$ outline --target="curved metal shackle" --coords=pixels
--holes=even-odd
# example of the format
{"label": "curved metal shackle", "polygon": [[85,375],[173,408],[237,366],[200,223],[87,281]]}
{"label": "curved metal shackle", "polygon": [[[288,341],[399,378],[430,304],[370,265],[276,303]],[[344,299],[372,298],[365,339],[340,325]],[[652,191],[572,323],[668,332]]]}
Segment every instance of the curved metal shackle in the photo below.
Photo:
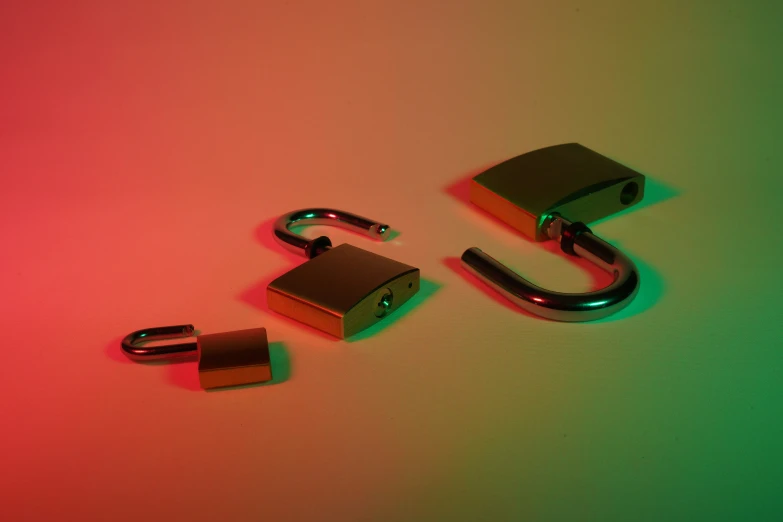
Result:
{"label": "curved metal shackle", "polygon": [[313,239],[308,239],[291,231],[289,227],[303,225],[330,225],[354,231],[374,239],[383,240],[389,235],[390,226],[348,212],[325,208],[308,208],[287,213],[277,219],[274,225],[274,236],[283,247],[292,252],[311,259],[331,248],[332,244],[330,239],[326,235]]}
{"label": "curved metal shackle", "polygon": [[556,321],[573,322],[590,321],[606,317],[622,309],[630,303],[638,292],[640,281],[638,270],[634,263],[620,251],[594,235],[587,226],[580,222],[573,223],[557,215],[549,216],[547,231],[550,238],[558,241],[565,253],[587,259],[613,276],[615,280],[605,288],[585,293],[567,293],[550,291],[533,284],[479,249],[474,247],[465,251],[461,258],[464,267],[515,304],[533,314]]}
{"label": "curved metal shackle", "polygon": [[132,360],[141,362],[155,360],[197,356],[198,350],[196,341],[156,346],[140,346],[144,343],[169,339],[191,337],[195,333],[194,325],[177,325],[173,326],[155,327],[136,331],[127,335],[121,342],[121,348],[124,354]]}

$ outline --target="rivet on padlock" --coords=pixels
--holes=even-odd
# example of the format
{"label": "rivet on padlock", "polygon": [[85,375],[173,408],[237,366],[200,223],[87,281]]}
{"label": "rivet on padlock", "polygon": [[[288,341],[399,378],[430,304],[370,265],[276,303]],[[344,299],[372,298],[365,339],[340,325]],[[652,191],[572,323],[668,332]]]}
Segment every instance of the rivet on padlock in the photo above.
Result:
{"label": "rivet on padlock", "polygon": [[331,241],[326,235],[311,240],[292,232],[289,227],[310,224],[332,225],[355,231],[374,239],[385,239],[389,231],[389,226],[343,211],[319,208],[294,211],[279,217],[274,226],[274,234],[279,243],[288,250],[306,256],[309,260],[272,281],[266,290],[269,309],[339,338],[347,338],[376,323],[397,309],[418,292],[420,285],[420,273],[419,269],[347,244],[332,247]]}
{"label": "rivet on padlock", "polygon": [[531,283],[476,247],[466,250],[461,257],[463,266],[514,303],[534,314],[554,320],[575,322],[594,320],[613,314],[628,305],[638,293],[640,278],[636,266],[627,256],[592,233],[585,223],[600,219],[638,203],[644,195],[644,176],[579,144],[571,143],[544,148],[518,156],[497,165],[474,177],[470,185],[470,201],[537,242],[552,239],[560,243],[562,251],[569,255],[583,257],[613,275],[615,281],[603,289],[586,293],[565,293],[546,290]]}
{"label": "rivet on padlock", "polygon": [[155,360],[194,357],[198,357],[198,370],[200,385],[205,389],[266,382],[272,380],[272,374],[266,328],[259,328],[214,334],[200,335],[192,342],[153,346],[143,346],[144,343],[169,339],[191,337],[195,331],[193,325],[179,325],[150,328],[136,331],[126,336],[121,343],[122,350],[128,358],[140,362]]}

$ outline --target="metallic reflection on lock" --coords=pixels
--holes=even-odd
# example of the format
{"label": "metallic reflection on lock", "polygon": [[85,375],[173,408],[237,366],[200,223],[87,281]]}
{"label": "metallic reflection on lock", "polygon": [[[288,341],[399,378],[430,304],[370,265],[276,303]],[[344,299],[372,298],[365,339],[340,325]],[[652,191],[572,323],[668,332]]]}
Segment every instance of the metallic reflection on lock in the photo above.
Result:
{"label": "metallic reflection on lock", "polygon": [[143,329],[127,335],[121,343],[122,350],[129,359],[140,362],[155,360],[197,357],[200,386],[205,389],[266,382],[272,380],[272,374],[266,329],[260,328],[199,336],[192,342],[153,346],[143,346],[144,343],[192,336],[195,331],[193,325],[179,325]]}
{"label": "metallic reflection on lock", "polygon": [[269,309],[342,339],[347,338],[375,324],[401,306],[419,291],[420,284],[420,271],[416,268],[347,244],[332,247],[331,241],[326,235],[310,240],[291,231],[289,227],[310,224],[332,225],[358,232],[373,239],[385,239],[389,231],[389,226],[343,211],[321,208],[313,208],[290,212],[280,217],[273,226],[276,240],[287,250],[308,257],[307,261],[268,284],[267,295]]}
{"label": "metallic reflection on lock", "polygon": [[586,258],[613,276],[614,282],[602,289],[586,293],[567,293],[550,291],[534,285],[476,247],[465,250],[461,258],[463,266],[514,303],[531,313],[557,321],[579,322],[599,319],[615,313],[629,304],[637,294],[640,282],[638,270],[632,261],[618,250],[594,235],[584,223],[603,218],[640,202],[644,193],[644,176],[579,144],[571,143],[544,148],[515,157],[491,168],[473,178],[470,187],[470,201],[535,241],[557,240],[566,254]]}

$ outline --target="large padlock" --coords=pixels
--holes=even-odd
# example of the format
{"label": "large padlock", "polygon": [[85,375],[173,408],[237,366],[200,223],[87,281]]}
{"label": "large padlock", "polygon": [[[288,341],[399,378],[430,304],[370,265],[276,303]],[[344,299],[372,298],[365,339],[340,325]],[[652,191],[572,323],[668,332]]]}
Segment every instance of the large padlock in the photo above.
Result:
{"label": "large padlock", "polygon": [[605,317],[627,306],[637,294],[640,282],[639,273],[634,263],[620,251],[594,235],[585,224],[608,216],[638,203],[643,198],[645,179],[643,175],[579,144],[569,143],[540,149],[509,159],[475,176],[470,183],[470,201],[535,241],[556,240],[566,254],[586,258],[613,276],[613,282],[603,289],[586,293],[565,293],[546,290],[531,283],[476,247],[466,250],[461,257],[463,266],[514,303],[534,314],[558,321],[587,321]]}
{"label": "large padlock", "polygon": [[420,273],[419,269],[347,244],[332,247],[331,240],[325,236],[308,239],[291,231],[290,227],[308,224],[325,224],[353,230],[374,239],[384,240],[389,234],[389,226],[343,211],[320,208],[313,208],[291,212],[280,217],[274,225],[274,233],[278,242],[288,250],[308,258],[305,262],[271,282],[267,288],[268,307],[272,310],[341,339],[348,338],[377,323],[400,307],[419,291]]}
{"label": "large padlock", "polygon": [[168,344],[155,346],[145,345],[149,342],[192,336],[195,331],[193,325],[178,325],[143,329],[132,333],[123,339],[121,347],[126,356],[135,361],[142,362],[165,359],[188,358],[197,358],[199,380],[202,388],[207,389],[265,382],[272,380],[272,373],[266,328],[259,328],[197,336],[194,342]]}

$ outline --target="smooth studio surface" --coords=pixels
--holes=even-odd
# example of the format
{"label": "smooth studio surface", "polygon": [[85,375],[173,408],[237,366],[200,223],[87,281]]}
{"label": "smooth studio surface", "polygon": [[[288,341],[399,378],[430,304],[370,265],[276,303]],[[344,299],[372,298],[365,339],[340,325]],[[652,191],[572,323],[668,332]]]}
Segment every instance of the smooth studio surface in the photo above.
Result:
{"label": "smooth studio surface", "polygon": [[[96,2],[4,2],[0,8],[0,326],[3,358],[0,367],[0,517],[5,521],[39,520],[284,521],[606,521],[779,520],[783,517],[783,371],[779,229],[783,130],[781,5],[773,2],[403,2]],[[577,292],[606,285],[608,276],[588,263],[565,257],[554,242],[534,243],[467,203],[470,178],[493,164],[541,147],[570,141],[582,144],[648,176],[644,201],[627,212],[590,225],[595,234],[623,250],[640,267],[641,291],[628,309],[595,324],[560,324],[528,316],[464,271],[458,256],[476,245],[545,289]],[[272,224],[284,212],[310,206],[338,207],[391,225],[385,244],[330,227],[309,227],[302,234],[349,243],[421,269],[421,290],[402,309],[347,343],[267,311],[266,285],[305,259],[284,251],[273,238]],[[202,334],[266,327],[274,381],[268,384],[211,392],[200,391],[195,363],[142,365],[125,359],[118,346],[124,335],[139,328],[193,323]]]}

